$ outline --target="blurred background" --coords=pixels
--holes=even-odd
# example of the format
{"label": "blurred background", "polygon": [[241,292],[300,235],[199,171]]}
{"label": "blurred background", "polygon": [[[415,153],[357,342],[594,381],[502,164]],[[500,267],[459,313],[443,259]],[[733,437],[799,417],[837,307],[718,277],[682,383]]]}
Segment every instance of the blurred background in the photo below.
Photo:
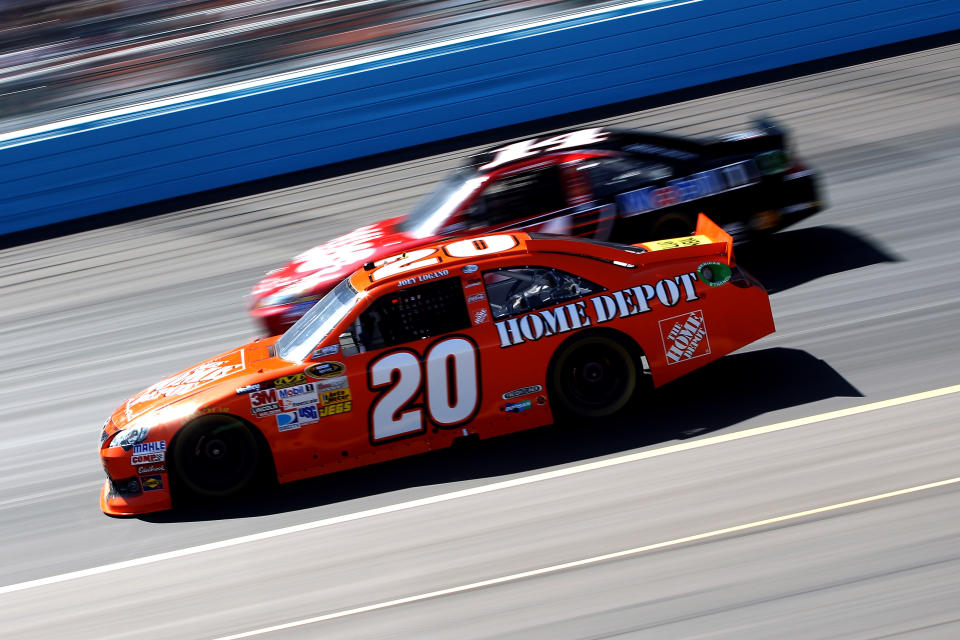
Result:
{"label": "blurred background", "polygon": [[617,4],[611,1],[579,0],[279,0],[0,0],[0,131],[9,131],[251,77],[258,77],[430,41],[520,24],[549,15],[559,15],[587,7]]}

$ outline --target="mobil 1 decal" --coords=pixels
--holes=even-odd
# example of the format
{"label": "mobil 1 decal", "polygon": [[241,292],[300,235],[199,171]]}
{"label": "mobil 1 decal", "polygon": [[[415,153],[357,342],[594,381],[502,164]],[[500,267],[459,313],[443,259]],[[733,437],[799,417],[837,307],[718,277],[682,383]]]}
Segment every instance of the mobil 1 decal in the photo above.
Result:
{"label": "mobil 1 decal", "polygon": [[366,383],[375,396],[368,412],[370,440],[374,444],[424,433],[430,424],[438,428],[453,428],[472,420],[479,410],[481,400],[479,351],[473,339],[464,335],[448,335],[432,343],[421,352],[410,348],[401,348],[386,352],[369,363]]}
{"label": "mobil 1 decal", "polygon": [[671,365],[707,355],[711,353],[708,335],[703,311],[699,309],[659,321],[659,326],[667,364]]}
{"label": "mobil 1 decal", "polygon": [[700,299],[696,289],[697,275],[694,271],[672,277],[608,293],[599,294],[585,299],[548,309],[540,310],[494,323],[498,332],[501,347],[505,348],[580,329],[584,327],[601,325],[616,319],[650,312],[655,304],[659,304],[668,308]]}

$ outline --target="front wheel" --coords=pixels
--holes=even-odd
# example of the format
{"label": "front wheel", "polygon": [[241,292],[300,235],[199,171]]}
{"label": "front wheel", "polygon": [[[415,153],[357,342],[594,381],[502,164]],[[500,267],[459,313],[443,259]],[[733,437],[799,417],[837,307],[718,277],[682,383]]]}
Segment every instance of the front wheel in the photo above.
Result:
{"label": "front wheel", "polygon": [[186,426],[178,436],[174,446],[172,465],[178,479],[195,494],[207,497],[223,497],[236,494],[248,487],[256,475],[260,457],[257,442],[249,427],[238,419],[218,419],[198,420]]}
{"label": "front wheel", "polygon": [[551,399],[559,419],[568,416],[583,418],[601,418],[615,415],[626,407],[636,391],[638,382],[637,366],[623,341],[613,336],[595,335],[580,338],[562,346],[555,356],[549,376]]}

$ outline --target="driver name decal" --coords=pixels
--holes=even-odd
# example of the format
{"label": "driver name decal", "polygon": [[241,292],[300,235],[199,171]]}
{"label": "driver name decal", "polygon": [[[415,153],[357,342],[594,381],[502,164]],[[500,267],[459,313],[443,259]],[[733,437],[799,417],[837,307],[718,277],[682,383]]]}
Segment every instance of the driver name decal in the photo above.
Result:
{"label": "driver name decal", "polygon": [[586,299],[500,321],[493,323],[497,328],[501,349],[590,326],[600,325],[615,319],[649,312],[654,301],[666,307],[673,307],[682,302],[691,302],[699,299],[696,289],[697,273],[689,272],[674,277],[662,279],[653,284],[645,284],[613,292],[596,295]]}

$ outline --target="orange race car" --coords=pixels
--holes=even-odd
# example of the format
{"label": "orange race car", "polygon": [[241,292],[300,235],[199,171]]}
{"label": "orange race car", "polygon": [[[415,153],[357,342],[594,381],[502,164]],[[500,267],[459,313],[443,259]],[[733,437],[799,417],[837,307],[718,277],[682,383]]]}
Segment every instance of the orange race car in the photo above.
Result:
{"label": "orange race car", "polygon": [[211,359],[153,385],[126,401],[103,426],[100,454],[108,478],[102,490],[101,508],[110,515],[133,515],[171,508],[171,489],[211,497],[235,494],[266,474],[286,482],[446,447],[463,436],[491,437],[549,424],[563,418],[600,419],[626,410],[638,389],[663,385],[775,330],[766,291],[733,263],[731,237],[702,215],[695,235],[631,246],[523,232],[482,236],[429,246],[364,266],[333,289],[284,335],[255,341]]}

